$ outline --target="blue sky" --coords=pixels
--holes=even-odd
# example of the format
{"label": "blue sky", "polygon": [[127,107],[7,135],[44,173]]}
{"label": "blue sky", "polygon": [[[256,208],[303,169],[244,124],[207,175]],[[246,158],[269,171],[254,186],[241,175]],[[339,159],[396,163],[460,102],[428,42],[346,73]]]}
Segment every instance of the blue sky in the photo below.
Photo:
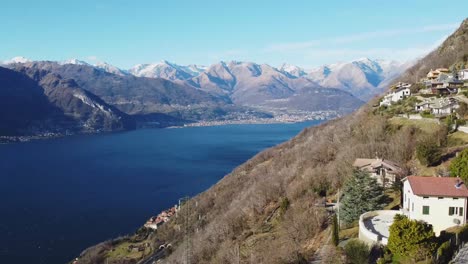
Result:
{"label": "blue sky", "polygon": [[320,65],[364,57],[402,60],[406,60],[421,56],[435,47],[446,37],[453,32],[467,15],[468,0],[439,1],[402,1],[398,0],[388,1],[373,0],[365,1],[316,1],[308,0],[270,1],[172,0],[136,0],[132,1],[114,0],[82,0],[78,1],[48,0],[4,0],[0,7],[0,30],[2,38],[0,42],[0,61],[16,56],[23,56],[35,60],[63,60],[76,57],[90,62],[105,61],[123,68],[128,68],[138,63],[148,63],[166,60],[181,64],[209,64],[222,60],[254,61],[260,63],[267,63],[277,66],[285,62],[309,68]]}

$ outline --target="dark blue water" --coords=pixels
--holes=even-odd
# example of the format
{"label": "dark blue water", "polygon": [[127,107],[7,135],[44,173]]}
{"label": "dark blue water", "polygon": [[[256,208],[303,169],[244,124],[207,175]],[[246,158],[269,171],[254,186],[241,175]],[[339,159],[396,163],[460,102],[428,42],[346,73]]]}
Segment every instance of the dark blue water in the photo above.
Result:
{"label": "dark blue water", "polygon": [[75,257],[86,247],[119,235],[133,232],[152,215],[175,204],[178,198],[188,195],[192,196],[208,188],[236,167],[262,150],[287,140],[306,127],[318,122],[307,122],[295,124],[237,125],[175,129],[145,129],[122,133],[86,136],[79,136],[17,144],[0,145],[0,263],[63,263]]}

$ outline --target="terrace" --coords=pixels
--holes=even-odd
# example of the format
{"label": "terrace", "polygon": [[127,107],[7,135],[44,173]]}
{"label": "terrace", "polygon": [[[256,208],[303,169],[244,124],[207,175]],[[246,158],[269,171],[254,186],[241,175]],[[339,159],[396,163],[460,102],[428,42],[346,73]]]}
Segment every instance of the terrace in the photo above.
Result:
{"label": "terrace", "polygon": [[383,245],[387,245],[389,236],[389,227],[392,225],[395,215],[402,212],[395,210],[381,210],[379,211],[374,211],[365,213],[360,216],[359,223],[359,238],[364,241],[370,244],[379,243]]}

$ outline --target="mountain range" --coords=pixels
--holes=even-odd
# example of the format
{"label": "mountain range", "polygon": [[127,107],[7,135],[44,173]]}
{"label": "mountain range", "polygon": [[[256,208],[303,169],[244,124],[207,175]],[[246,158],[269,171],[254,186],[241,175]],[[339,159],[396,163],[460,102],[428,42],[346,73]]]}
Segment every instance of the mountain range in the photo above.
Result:
{"label": "mountain range", "polygon": [[[23,57],[16,57],[3,63],[2,66],[31,79],[37,87],[36,92],[42,89],[44,98],[66,117],[73,116],[73,122],[68,122],[66,126],[63,118],[55,123],[64,130],[74,126],[76,131],[93,130],[112,130],[132,128],[134,124],[151,123],[160,126],[174,125],[200,121],[246,120],[275,117],[280,114],[308,116],[312,113],[323,111],[328,112],[327,117],[340,115],[351,112],[372,96],[379,93],[383,87],[397,77],[407,64],[377,60],[363,59],[351,62],[327,65],[309,71],[297,66],[285,64],[277,68],[269,65],[235,61],[217,63],[210,66],[190,65],[184,66],[166,61],[153,64],[139,64],[126,71],[104,62],[93,64],[76,59],[64,61],[32,61]],[[46,114],[49,126],[57,116],[55,111],[52,118]],[[81,98],[77,91],[87,98],[82,100],[78,108],[75,101]],[[21,131],[22,126],[14,127],[8,131]],[[11,88],[15,86],[23,87],[22,83],[15,84],[10,81]],[[19,108],[21,104],[14,104],[11,108]],[[7,70],[3,69],[5,75]]]}
{"label": "mountain range", "polygon": [[325,65],[309,70],[294,65],[284,64],[277,68],[264,64],[259,65],[251,62],[219,62],[208,67],[193,65],[183,66],[173,63],[165,61],[153,64],[139,64],[127,71],[136,76],[154,78],[162,78],[175,81],[186,82],[196,87],[209,90],[220,88],[225,91],[231,89],[238,83],[248,82],[250,80],[244,80],[251,77],[274,78],[279,78],[287,82],[286,87],[296,82],[301,82],[328,88],[338,88],[349,92],[363,100],[367,100],[380,93],[396,78],[403,72],[413,64],[413,62],[403,62],[380,60],[372,60],[367,58],[363,58],[353,61]]}
{"label": "mountain range", "polygon": [[[239,62],[235,61],[225,62],[221,61],[210,66],[194,65],[180,65],[167,61],[148,64],[138,64],[129,69],[122,69],[104,62],[99,62],[93,65],[82,60],[74,59],[58,62],[61,66],[69,64],[87,66],[110,73],[122,76],[132,75],[138,77],[159,78],[223,94],[234,89],[238,83],[239,88],[243,88],[244,83],[250,82],[249,77],[262,77],[259,79],[280,79],[285,87],[294,88],[294,83],[316,85],[327,88],[335,88],[350,92],[355,96],[363,100],[367,100],[380,93],[405,70],[412,66],[415,62],[402,62],[383,60],[373,60],[366,57],[349,62],[343,62],[320,66],[309,70],[290,64],[284,64],[279,67],[275,67],[265,64],[258,64],[251,62]],[[29,63],[33,61],[23,57],[16,57],[4,62],[5,65],[17,63]]]}

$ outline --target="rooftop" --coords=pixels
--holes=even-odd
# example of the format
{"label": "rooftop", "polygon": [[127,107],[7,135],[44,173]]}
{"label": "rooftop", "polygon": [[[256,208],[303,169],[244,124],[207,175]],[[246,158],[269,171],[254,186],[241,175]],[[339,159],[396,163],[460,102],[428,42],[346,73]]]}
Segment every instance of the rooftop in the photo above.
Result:
{"label": "rooftop", "polygon": [[424,101],[415,105],[420,106],[422,106],[426,104],[428,104],[433,108],[442,108],[457,103],[457,100],[453,98],[447,98],[443,97],[445,98],[430,98],[423,100]]}
{"label": "rooftop", "polygon": [[357,167],[361,169],[365,169],[369,170],[371,169],[375,169],[379,167],[384,167],[394,172],[401,172],[401,169],[399,165],[395,162],[386,159],[382,159],[378,158],[374,159],[359,158],[358,157],[353,164],[354,167]]}
{"label": "rooftop", "polygon": [[409,176],[402,180],[404,181],[408,181],[414,194],[420,196],[428,196],[451,197],[468,197],[468,190],[465,184],[461,180],[460,178],[450,177],[436,177],[414,176]]}

